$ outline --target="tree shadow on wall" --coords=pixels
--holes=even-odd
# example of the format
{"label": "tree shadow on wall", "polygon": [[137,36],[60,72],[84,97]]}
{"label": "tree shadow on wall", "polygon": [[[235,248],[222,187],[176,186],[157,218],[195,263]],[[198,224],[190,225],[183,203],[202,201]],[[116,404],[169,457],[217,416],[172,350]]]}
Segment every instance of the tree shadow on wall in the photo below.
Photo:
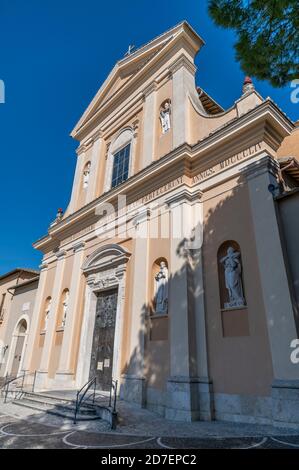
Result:
{"label": "tree shadow on wall", "polygon": [[[205,358],[201,357],[200,335],[207,335],[207,359],[208,377],[213,383],[215,392],[262,395],[271,389],[273,374],[268,329],[277,326],[268,324],[263,299],[253,223],[248,188],[241,176],[235,187],[206,199],[204,204],[203,243],[202,251],[186,248],[186,243],[192,241],[192,234],[201,230],[200,226],[194,227],[189,240],[183,238],[177,245],[177,255],[182,261],[179,271],[169,273],[169,301],[168,318],[153,318],[151,314],[151,304],[144,303],[140,312],[140,327],[137,345],[122,370],[123,374],[131,379],[139,378],[139,384],[143,383],[143,395],[137,386],[130,397],[126,395],[122,384],[121,389],[121,397],[138,402],[142,406],[149,406],[163,414],[163,408],[166,403],[167,391],[167,382],[175,370],[181,370],[188,377],[202,377],[205,367]],[[242,272],[246,296],[246,308],[239,312],[229,312],[223,311],[220,298],[218,249],[225,241],[236,241],[240,247],[243,267]],[[298,305],[294,301],[294,314],[298,320]],[[182,330],[173,334],[173,329],[177,329],[181,320]],[[246,319],[248,323],[248,331],[242,326]],[[271,295],[274,300],[279,294],[274,291]],[[175,319],[177,312],[185,318]],[[171,335],[175,340],[175,344],[170,344]]]}

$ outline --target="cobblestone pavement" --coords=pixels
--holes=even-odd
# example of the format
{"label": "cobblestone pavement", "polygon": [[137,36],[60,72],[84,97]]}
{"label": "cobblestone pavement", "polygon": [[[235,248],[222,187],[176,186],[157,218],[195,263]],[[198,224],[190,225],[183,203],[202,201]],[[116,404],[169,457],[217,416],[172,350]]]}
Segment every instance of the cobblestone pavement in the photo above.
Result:
{"label": "cobblestone pavement", "polygon": [[[121,414],[123,419],[116,431],[111,431],[106,423],[102,421],[86,422],[75,425],[70,421],[57,417],[27,409],[11,404],[0,404],[0,448],[5,449],[9,448],[60,449],[66,448],[73,449],[86,449],[90,448],[103,449],[121,448],[126,449],[214,449],[218,448],[241,449],[270,448],[290,449],[299,448],[299,431],[273,428],[269,426],[260,426],[218,422],[206,423],[202,422],[190,423],[174,423],[160,418],[146,410],[139,410],[133,407],[126,407],[126,413]],[[151,418],[151,427],[148,426]]]}

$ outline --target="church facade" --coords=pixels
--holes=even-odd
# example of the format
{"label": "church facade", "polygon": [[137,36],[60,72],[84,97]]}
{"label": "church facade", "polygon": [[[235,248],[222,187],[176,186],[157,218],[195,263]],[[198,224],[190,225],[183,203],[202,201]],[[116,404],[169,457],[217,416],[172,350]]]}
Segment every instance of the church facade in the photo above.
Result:
{"label": "church facade", "polygon": [[64,214],[61,209],[45,236],[35,242],[34,247],[44,254],[27,343],[24,370],[36,372],[36,390],[77,389],[96,376],[98,389],[109,390],[112,378],[118,381],[120,397],[175,420],[221,419],[278,424],[299,424],[299,365],[291,359],[291,343],[298,338],[297,297],[293,271],[289,270],[278,206],[283,194],[297,192],[299,177],[296,159],[280,154],[283,142],[296,134],[296,127],[270,99],[265,100],[257,93],[250,79],[246,78],[239,98],[230,109],[224,110],[203,90],[196,87],[194,59],[204,42],[187,23],[183,22],[140,48],[132,51],[117,63],[70,135],[78,141],[77,161],[70,203]]}

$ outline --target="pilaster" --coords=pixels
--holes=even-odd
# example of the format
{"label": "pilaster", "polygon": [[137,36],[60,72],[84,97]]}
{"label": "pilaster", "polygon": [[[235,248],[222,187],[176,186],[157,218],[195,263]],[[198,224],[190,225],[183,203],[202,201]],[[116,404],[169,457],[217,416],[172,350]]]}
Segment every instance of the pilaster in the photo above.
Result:
{"label": "pilaster", "polygon": [[290,356],[292,351],[290,347],[292,341],[299,336],[296,327],[291,295],[283,253],[276,211],[275,202],[272,195],[268,189],[269,184],[277,184],[277,178],[278,163],[269,157],[264,157],[259,163],[251,164],[246,168],[245,173],[248,183],[249,193],[258,260],[259,271],[270,344],[274,377],[272,388],[272,411],[274,424],[281,425],[285,423],[294,423],[299,424],[299,404],[298,365],[292,363]]}
{"label": "pilaster", "polygon": [[82,267],[84,255],[84,250],[85,242],[80,242],[73,246],[74,258],[73,268],[70,289],[70,295],[67,315],[65,324],[59,366],[55,378],[58,381],[63,385],[71,385],[74,379],[75,367],[74,358],[76,355],[76,325],[80,318],[79,303],[81,291],[80,286],[82,279]]}
{"label": "pilaster", "polygon": [[49,364],[51,360],[51,355],[56,326],[57,313],[59,308],[59,304],[61,300],[61,294],[63,275],[64,271],[66,251],[60,251],[56,253],[57,262],[54,285],[53,287],[51,309],[49,315],[49,319],[45,337],[45,341],[42,354],[40,367],[37,373],[36,382],[36,388],[44,388],[47,386],[48,376],[48,372]]}

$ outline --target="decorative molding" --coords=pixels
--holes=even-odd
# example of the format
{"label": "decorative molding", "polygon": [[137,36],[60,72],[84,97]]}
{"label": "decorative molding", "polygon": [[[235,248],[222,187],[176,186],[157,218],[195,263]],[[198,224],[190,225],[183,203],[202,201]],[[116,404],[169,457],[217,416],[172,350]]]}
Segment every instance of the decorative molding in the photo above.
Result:
{"label": "decorative molding", "polygon": [[87,258],[83,264],[82,269],[84,273],[88,275],[99,271],[103,271],[119,265],[127,263],[132,253],[127,252],[124,248],[116,244],[109,244],[101,247],[96,250]]}
{"label": "decorative molding", "polygon": [[84,241],[80,241],[82,242],[75,243],[72,247],[73,252],[75,253],[83,250],[85,246],[85,242]]}
{"label": "decorative molding", "polygon": [[165,199],[165,203],[170,207],[174,207],[175,205],[179,205],[184,202],[188,202],[191,203],[195,202],[199,202],[202,196],[202,192],[200,191],[192,192],[188,189],[187,188],[183,188],[175,194],[174,194],[169,197]]}
{"label": "decorative molding", "polygon": [[177,71],[183,67],[187,69],[192,75],[195,75],[197,69],[195,65],[184,55],[182,55],[169,67],[169,71],[171,74],[172,75],[177,72]]}
{"label": "decorative molding", "polygon": [[41,271],[43,271],[47,269],[48,268],[48,264],[43,262],[39,265],[40,272]]}
{"label": "decorative molding", "polygon": [[279,171],[279,163],[271,157],[269,156],[265,156],[258,161],[250,164],[243,169],[242,170],[242,175],[244,175],[248,181],[252,179],[265,173],[269,173],[272,174],[276,179]]}
{"label": "decorative molding", "polygon": [[139,224],[149,220],[150,218],[151,212],[150,208],[146,208],[141,211],[137,211],[136,215],[133,215],[133,225],[137,228]]}
{"label": "decorative molding", "polygon": [[67,252],[66,250],[60,250],[54,253],[54,255],[55,255],[57,259],[62,259],[66,256]]}
{"label": "decorative molding", "polygon": [[157,90],[157,85],[156,81],[151,82],[148,86],[143,89],[142,94],[144,100],[152,93]]}

